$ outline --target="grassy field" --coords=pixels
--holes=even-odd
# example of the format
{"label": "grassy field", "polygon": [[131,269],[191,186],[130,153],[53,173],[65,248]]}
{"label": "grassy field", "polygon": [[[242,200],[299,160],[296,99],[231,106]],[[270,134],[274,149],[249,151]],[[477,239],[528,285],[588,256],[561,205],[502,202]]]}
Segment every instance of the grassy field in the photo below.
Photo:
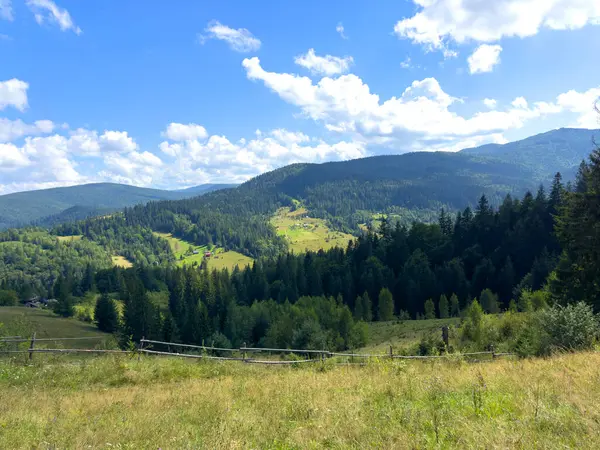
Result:
{"label": "grassy field", "polygon": [[286,237],[290,250],[298,253],[303,252],[308,250],[315,251],[322,249],[326,250],[333,247],[339,246],[344,248],[348,245],[348,241],[355,239],[352,235],[330,230],[323,219],[310,218],[306,209],[300,208],[292,212],[287,208],[282,208],[272,217],[271,222],[276,229],[278,234]]}
{"label": "grassy field", "polygon": [[81,235],[71,235],[69,236],[57,236],[57,239],[60,241],[65,242],[71,242],[81,240],[83,236]]}
{"label": "grassy field", "polygon": [[[5,335],[19,335],[23,337],[30,337],[32,332],[36,332],[38,338],[59,337],[98,337],[99,341],[93,340],[69,341],[67,345],[62,344],[63,348],[73,346],[74,348],[93,347],[103,340],[112,338],[111,336],[99,331],[94,325],[77,320],[73,318],[68,319],[59,317],[50,311],[44,309],[20,307],[0,307],[0,334]],[[48,348],[50,343],[45,344]]]}
{"label": "grassy field", "polygon": [[441,337],[441,330],[444,325],[459,325],[460,318],[450,318],[448,319],[417,320],[382,322],[372,322],[368,324],[369,328],[369,338],[370,344],[365,348],[361,350],[366,353],[384,353],[388,351],[391,344],[394,351],[400,351],[414,345],[420,341],[424,336],[432,334]]}
{"label": "grassy field", "polygon": [[418,362],[374,363],[366,366],[260,367],[238,363],[194,362],[171,359],[116,357],[91,357],[67,364],[35,357],[32,365],[0,359],[0,448],[13,449],[48,448],[197,449],[269,448],[280,449],[311,448],[372,448],[395,449],[438,448],[565,448],[594,449],[600,447],[600,387],[598,371],[600,354],[582,353],[552,358],[472,364],[461,362]]}
{"label": "grassy field", "polygon": [[133,264],[126,258],[122,256],[112,256],[112,261],[114,266],[116,266],[124,268],[128,268],[133,267]]}
{"label": "grassy field", "polygon": [[[179,266],[197,264],[201,264],[204,259],[204,253],[209,249],[205,246],[197,246],[183,240],[174,237],[170,234],[154,232],[154,234],[168,241]],[[252,264],[253,259],[237,252],[231,251],[225,251],[219,247],[212,250],[213,256],[208,259],[208,268],[220,270],[225,268],[232,270],[237,266],[243,268],[247,265]],[[197,254],[190,253],[190,249],[197,252]]]}

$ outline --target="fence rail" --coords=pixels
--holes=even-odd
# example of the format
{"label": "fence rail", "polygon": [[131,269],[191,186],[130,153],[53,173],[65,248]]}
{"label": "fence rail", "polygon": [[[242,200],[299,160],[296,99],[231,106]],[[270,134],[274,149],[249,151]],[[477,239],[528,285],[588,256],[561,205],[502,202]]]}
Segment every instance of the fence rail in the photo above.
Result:
{"label": "fence rail", "polygon": [[[516,356],[512,353],[497,353],[493,350],[489,351],[464,353],[454,353],[438,355],[408,355],[394,354],[391,345],[389,353],[377,354],[333,352],[325,350],[303,349],[287,349],[248,347],[245,344],[239,348],[226,348],[210,346],[186,344],[153,340],[142,338],[137,349],[131,350],[102,349],[46,348],[35,348],[35,344],[41,342],[53,342],[83,340],[98,340],[104,338],[100,336],[95,336],[55,338],[37,338],[35,332],[31,338],[23,338],[19,336],[9,336],[0,338],[0,343],[29,343],[29,348],[20,350],[15,346],[14,350],[0,350],[0,353],[17,354],[29,354],[29,359],[33,359],[33,353],[55,353],[124,354],[141,354],[224,361],[237,361],[250,364],[279,365],[288,365],[321,362],[327,360],[333,360],[341,364],[363,364],[365,363],[355,363],[353,359],[426,360],[435,360],[453,358],[469,358],[477,356],[490,355],[492,360],[498,357]],[[304,354],[309,358],[294,360],[258,359],[248,357],[249,353],[289,354]],[[172,352],[170,347],[194,350],[202,350],[200,354],[194,353]],[[168,351],[162,351],[147,347],[155,345],[167,346]],[[217,356],[218,352],[230,352],[231,356]],[[344,358],[350,359],[350,361],[340,361]],[[234,356],[237,351],[240,356]]]}

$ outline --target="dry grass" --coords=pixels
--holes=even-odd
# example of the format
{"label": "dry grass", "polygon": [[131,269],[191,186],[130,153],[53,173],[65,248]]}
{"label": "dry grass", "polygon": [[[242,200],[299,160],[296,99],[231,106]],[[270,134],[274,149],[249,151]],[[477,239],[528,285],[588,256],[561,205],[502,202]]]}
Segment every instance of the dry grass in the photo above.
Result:
{"label": "dry grass", "polygon": [[128,268],[133,267],[133,263],[126,258],[122,256],[113,256],[112,258],[112,262],[114,266],[116,266],[124,268]]}
{"label": "dry grass", "polygon": [[134,449],[209,448],[591,448],[600,447],[600,354],[584,353],[545,360],[501,361],[471,365],[461,362],[416,362],[380,363],[367,366],[293,368],[248,366],[238,363],[200,363],[170,359],[107,357],[84,359],[68,364],[55,359],[44,361],[39,357],[32,367],[17,363],[0,362],[0,448],[130,448]]}
{"label": "dry grass", "polygon": [[83,236],[81,235],[71,235],[69,236],[57,236],[57,238],[59,241],[68,242],[78,241],[82,239]]}

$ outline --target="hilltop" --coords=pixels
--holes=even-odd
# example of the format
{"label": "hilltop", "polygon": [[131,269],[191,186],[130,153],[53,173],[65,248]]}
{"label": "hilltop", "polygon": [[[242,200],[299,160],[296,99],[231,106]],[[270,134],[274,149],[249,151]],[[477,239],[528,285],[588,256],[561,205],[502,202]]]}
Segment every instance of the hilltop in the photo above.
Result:
{"label": "hilltop", "polygon": [[201,195],[219,189],[231,187],[235,185],[206,184],[179,191],[152,189],[113,183],[94,183],[82,185],[14,193],[0,196],[0,229],[33,224],[44,226],[50,226],[61,223],[83,219],[89,217],[107,214],[120,210],[128,206],[160,200],[176,200]]}

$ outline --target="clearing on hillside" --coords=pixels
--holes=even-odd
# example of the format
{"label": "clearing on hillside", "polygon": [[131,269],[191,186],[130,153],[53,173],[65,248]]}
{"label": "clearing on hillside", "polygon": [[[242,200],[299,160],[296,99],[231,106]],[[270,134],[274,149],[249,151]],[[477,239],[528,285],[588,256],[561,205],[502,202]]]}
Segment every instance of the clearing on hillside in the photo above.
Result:
{"label": "clearing on hillside", "polygon": [[329,229],[324,220],[308,217],[308,211],[304,208],[299,208],[294,211],[290,211],[290,208],[280,208],[272,218],[271,222],[279,235],[286,237],[290,250],[299,253],[307,251],[327,250],[334,247],[339,247],[346,248],[349,240],[355,240],[354,236]]}
{"label": "clearing on hillside", "polygon": [[0,439],[0,448],[10,449],[49,448],[279,448],[397,449],[452,448],[558,448],[596,449],[600,447],[600,387],[598,382],[599,353],[590,352],[543,359],[499,360],[482,363],[428,361],[371,362],[365,366],[332,366],[321,363],[293,367],[255,366],[238,362],[187,361],[173,358],[116,356],[80,357],[81,363],[64,364],[65,357],[36,354],[32,363],[0,359],[0,397],[3,403]]}
{"label": "clearing on hillside", "polygon": [[[167,240],[175,257],[178,266],[198,264],[199,265],[206,259],[209,270],[215,269],[220,270],[226,268],[231,271],[237,266],[241,269],[253,263],[253,259],[240,253],[233,251],[225,251],[221,248],[215,247],[211,250],[206,246],[198,246],[184,240],[175,237],[170,234],[154,232],[155,235]],[[211,256],[205,258],[205,253],[210,251]]]}
{"label": "clearing on hillside", "polygon": [[81,235],[71,235],[69,236],[57,236],[57,239],[60,241],[67,242],[71,242],[81,240],[83,236]]}
{"label": "clearing on hillside", "polygon": [[133,263],[126,258],[122,256],[112,256],[112,261],[114,266],[116,266],[124,268],[128,268],[133,267]]}
{"label": "clearing on hillside", "polygon": [[[104,340],[112,339],[112,335],[100,332],[94,325],[77,320],[73,318],[63,318],[56,315],[52,312],[45,309],[18,306],[14,307],[0,307],[0,323],[3,324],[0,330],[3,335],[18,335],[28,339],[34,331],[37,333],[37,338],[47,338],[98,337],[98,340],[77,340],[69,341],[68,345],[60,344],[64,347],[82,348],[93,347]],[[53,342],[48,342],[46,347],[55,346]]]}

